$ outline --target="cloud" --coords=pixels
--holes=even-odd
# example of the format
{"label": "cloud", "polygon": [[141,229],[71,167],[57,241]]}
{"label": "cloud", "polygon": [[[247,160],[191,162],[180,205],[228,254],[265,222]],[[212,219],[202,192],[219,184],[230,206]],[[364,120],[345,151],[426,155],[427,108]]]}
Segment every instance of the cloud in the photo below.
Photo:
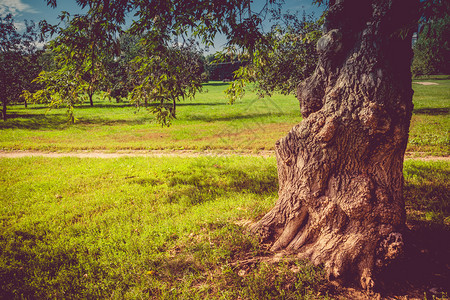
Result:
{"label": "cloud", "polygon": [[34,43],[37,48],[37,49],[42,50],[47,43],[48,42],[35,41]]}
{"label": "cloud", "polygon": [[15,20],[14,25],[15,26],[17,31],[20,32],[21,32],[25,31],[26,27],[25,23],[23,22],[16,22]]}
{"label": "cloud", "polygon": [[2,0],[0,4],[0,15],[4,16],[10,13],[14,16],[20,15],[20,14],[24,12],[29,13],[38,13],[38,11],[31,7],[31,6],[27,4],[22,2],[22,0]]}

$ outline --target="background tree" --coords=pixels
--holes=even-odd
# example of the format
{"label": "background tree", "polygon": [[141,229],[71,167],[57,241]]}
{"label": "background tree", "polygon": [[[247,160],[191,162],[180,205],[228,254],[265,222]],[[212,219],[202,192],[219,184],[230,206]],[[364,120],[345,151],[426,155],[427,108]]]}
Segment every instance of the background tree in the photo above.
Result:
{"label": "background tree", "polygon": [[40,83],[43,88],[33,93],[26,93],[27,99],[42,103],[49,103],[50,107],[67,106],[69,124],[75,122],[74,112],[74,106],[83,102],[85,95],[87,95],[90,105],[93,106],[93,96],[104,83],[106,76],[106,62],[107,58],[118,54],[119,47],[115,35],[120,29],[120,24],[124,22],[123,19],[118,19],[112,16],[113,11],[108,2],[98,1],[91,1],[89,5],[89,11],[83,15],[75,15],[72,19],[67,12],[62,12],[60,18],[66,26],[51,25],[41,21],[41,29],[43,33],[57,34],[57,37],[49,42],[49,50],[53,53],[55,62],[55,69],[41,72],[34,82]]}
{"label": "background tree", "polygon": [[136,73],[134,79],[135,85],[131,93],[131,100],[138,106],[143,104],[154,103],[149,108],[155,115],[161,124],[168,126],[173,118],[176,118],[176,103],[181,99],[192,97],[202,89],[204,67],[201,53],[192,39],[183,44],[175,43],[169,47],[160,46],[156,52],[152,47],[150,51],[147,50],[143,56],[138,56],[132,61],[136,69]]}
{"label": "background tree", "polygon": [[51,71],[56,69],[55,53],[51,51],[52,50],[48,48],[48,45],[44,45],[43,49],[39,50],[39,53],[38,62],[41,67],[41,71]]}
{"label": "background tree", "polygon": [[127,98],[128,95],[131,90],[130,83],[130,68],[120,59],[110,58],[105,60],[104,64],[106,71],[105,77],[100,89],[105,92],[108,97],[115,99],[118,104],[123,98]]}
{"label": "background tree", "polygon": [[20,34],[14,25],[14,21],[11,14],[3,18],[0,15],[0,97],[2,104],[2,108],[1,112],[3,121],[7,119],[7,106],[12,103],[18,103],[23,90],[32,88],[32,81],[39,71],[37,50],[35,44],[37,40],[37,34],[35,28],[34,23],[26,23],[26,29],[24,33]]}
{"label": "background tree", "polygon": [[286,94],[295,93],[298,85],[309,76],[311,75],[317,64],[318,56],[315,48],[317,41],[321,36],[321,27],[323,24],[323,18],[317,20],[310,16],[303,15],[301,20],[297,14],[286,13],[282,14],[280,10],[275,10],[272,12],[275,23],[272,27],[269,33],[265,34],[263,42],[258,44],[253,52],[240,55],[248,62],[233,73],[235,81],[231,83],[226,92],[232,103],[233,102],[244,95],[246,84],[252,83],[260,96],[269,96],[276,91]]}
{"label": "background tree", "polygon": [[419,75],[444,74],[450,74],[450,3],[447,1],[442,1],[434,0],[425,2],[423,16],[420,23],[417,42],[414,45],[414,57],[412,65],[412,71],[415,76]]}
{"label": "background tree", "polygon": [[[178,43],[173,44],[173,40],[188,41],[190,34],[201,40],[204,44],[209,45],[213,43],[215,35],[219,33],[235,37],[239,36],[242,41],[248,41],[250,45],[262,36],[257,29],[263,20],[257,15],[248,16],[250,1],[230,0],[220,2],[183,0],[184,1],[133,1],[132,7],[138,20],[131,26],[131,33],[141,35],[145,44],[145,51],[149,57],[141,57],[139,62],[139,76],[146,75],[136,87],[133,93],[133,99],[150,99],[155,102],[151,109],[163,124],[169,124],[168,121],[175,116],[176,99],[194,96],[201,88],[202,77],[196,76],[203,72],[201,65],[202,59],[193,50],[192,45],[186,44],[189,49],[177,49]],[[181,80],[182,84],[177,83],[177,77]],[[149,75],[154,73],[159,75]]]}
{"label": "background tree", "polygon": [[75,74],[74,78],[82,85],[88,96],[90,105],[93,106],[93,94],[98,91],[106,75],[105,62],[106,58],[118,55],[119,47],[115,35],[121,28],[109,18],[110,11],[106,4],[99,2],[92,2],[86,15],[78,15],[71,19],[67,13],[61,16],[66,19],[68,26],[59,30],[57,38],[52,43],[52,50],[56,53],[58,62],[60,67],[68,67],[72,69]]}
{"label": "background tree", "polygon": [[79,79],[75,77],[73,70],[66,66],[67,67],[61,67],[51,71],[43,71],[33,80],[40,85],[41,88],[31,94],[28,90],[24,93],[24,97],[29,100],[35,102],[48,104],[52,108],[58,108],[62,106],[67,108],[67,118],[68,123],[72,124],[76,121],[74,114],[74,108],[76,104],[80,104],[85,94],[85,90],[82,85],[79,84]]}
{"label": "background tree", "polygon": [[241,56],[237,55],[232,55],[229,53],[221,53],[219,52],[215,54],[211,54],[206,57],[206,66],[207,78],[210,80],[222,81],[233,80],[234,76],[234,72],[238,70],[249,63],[249,59],[245,60],[245,58]]}

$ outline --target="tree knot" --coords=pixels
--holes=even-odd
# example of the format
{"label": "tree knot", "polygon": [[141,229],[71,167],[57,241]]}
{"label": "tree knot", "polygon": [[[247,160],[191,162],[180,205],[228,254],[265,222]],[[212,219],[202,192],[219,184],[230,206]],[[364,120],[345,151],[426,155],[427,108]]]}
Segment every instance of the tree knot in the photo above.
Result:
{"label": "tree knot", "polygon": [[401,233],[395,232],[391,232],[386,238],[381,241],[377,250],[377,257],[376,266],[380,268],[387,265],[394,260],[400,256],[403,252],[404,246],[403,237]]}
{"label": "tree knot", "polygon": [[318,52],[326,55],[330,55],[334,54],[339,53],[342,48],[342,34],[339,29],[334,29],[332,30],[331,30],[320,38],[317,43],[317,50]]}

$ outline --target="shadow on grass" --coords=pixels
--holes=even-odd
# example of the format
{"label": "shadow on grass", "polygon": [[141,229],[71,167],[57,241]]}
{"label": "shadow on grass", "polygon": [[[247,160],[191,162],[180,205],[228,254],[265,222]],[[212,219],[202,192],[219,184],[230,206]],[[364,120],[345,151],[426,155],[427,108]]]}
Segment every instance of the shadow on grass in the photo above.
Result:
{"label": "shadow on grass", "polygon": [[82,117],[77,120],[76,124],[78,124],[87,126],[104,125],[108,126],[121,125],[139,125],[147,123],[150,119],[150,118],[143,117],[138,119],[129,120],[119,119],[114,120],[110,119],[106,119],[99,117],[92,117],[86,118]]}
{"label": "shadow on grass", "polygon": [[183,103],[177,103],[177,107],[190,106],[229,106],[229,104],[224,102],[222,103],[197,103],[185,102]]}
{"label": "shadow on grass", "polygon": [[[23,129],[34,130],[51,129],[49,130],[63,129],[72,125],[67,122],[67,114],[54,114],[48,115],[36,113],[21,114],[13,113],[8,116],[7,122],[0,121],[0,129]],[[138,119],[129,120],[119,119],[107,119],[99,117],[79,117],[74,125],[83,125],[87,126],[98,125],[105,125],[109,126],[120,125],[140,125],[148,122],[150,118],[145,116]]]}
{"label": "shadow on grass", "polygon": [[75,106],[75,109],[87,109],[106,108],[111,108],[109,109],[118,108],[118,109],[125,108],[131,108],[135,107],[135,105],[128,103],[106,103],[98,104],[94,103],[94,106],[90,106],[90,104],[86,103],[87,104],[83,104]]}
{"label": "shadow on grass", "polygon": [[403,258],[384,270],[380,277],[382,284],[381,289],[386,296],[392,296],[407,295],[412,298],[430,299],[434,296],[441,297],[450,295],[450,227],[449,223],[450,213],[450,187],[449,183],[450,171],[447,164],[438,162],[408,162],[405,166],[405,172],[406,184],[404,192],[408,216],[407,224],[408,228],[404,236],[405,244],[405,250]]}
{"label": "shadow on grass", "polygon": [[405,243],[406,247],[404,257],[384,270],[380,276],[382,284],[381,287],[385,296],[407,295],[412,298],[427,299],[434,299],[433,296],[440,297],[448,296],[450,293],[449,285],[450,281],[450,249],[449,245],[450,237],[450,227],[442,224],[437,224],[430,221],[408,221],[409,229],[405,235]]}
{"label": "shadow on grass", "polygon": [[207,82],[209,83],[204,83],[203,85],[204,87],[213,86],[227,86],[230,84],[227,82]]}
{"label": "shadow on grass", "polygon": [[254,174],[255,170],[242,170],[238,168],[223,166],[219,164],[212,166],[206,161],[192,164],[189,168],[181,170],[166,170],[162,172],[160,179],[150,177],[146,178],[130,178],[129,183],[145,186],[164,185],[169,186],[166,191],[164,197],[168,203],[177,203],[181,202],[188,206],[201,204],[206,202],[213,201],[218,197],[224,196],[228,193],[246,193],[260,195],[274,195],[278,189],[278,181],[275,166],[271,166],[271,169],[260,170],[260,173]]}
{"label": "shadow on grass", "polygon": [[423,76],[418,76],[413,78],[413,81],[424,80],[448,80],[450,79],[450,75],[439,75],[441,76],[432,75],[426,76],[428,75],[421,75]]}
{"label": "shadow on grass", "polygon": [[47,106],[43,105],[31,105],[26,108],[22,107],[24,106],[19,106],[15,105],[10,107],[15,108],[19,110],[21,109],[24,110],[43,110],[48,111],[51,109]]}
{"label": "shadow on grass", "polygon": [[[212,102],[214,103],[202,103],[186,101],[184,102],[178,102],[176,103],[176,107],[193,106],[222,106],[229,105],[229,104],[224,102],[222,103]],[[148,103],[147,105],[143,105],[139,108],[142,109],[160,106],[160,104],[158,103]],[[167,105],[172,106],[167,103],[165,104]]]}
{"label": "shadow on grass", "polygon": [[33,114],[34,113],[23,114],[11,113],[8,117],[7,121],[5,123],[4,121],[0,122],[0,129],[28,129],[32,130],[49,129],[60,129],[67,125],[67,118],[66,114],[57,114],[47,115],[43,113],[39,113]]}
{"label": "shadow on grass", "polygon": [[414,109],[413,112],[415,114],[435,115],[449,115],[450,113],[450,108],[423,108],[419,109]]}
{"label": "shadow on grass", "polygon": [[[0,236],[0,299],[38,299],[61,298],[69,296],[69,297],[92,298],[87,287],[81,283],[84,274],[88,272],[81,263],[76,249],[67,250],[64,246],[53,245],[46,241],[46,234],[42,232],[31,233],[19,230],[4,230]],[[97,265],[90,265],[90,271],[94,270],[95,275],[103,274],[101,270]]]}
{"label": "shadow on grass", "polygon": [[188,116],[184,117],[184,119],[192,121],[202,121],[206,122],[219,121],[223,121],[246,120],[250,120],[267,117],[277,117],[286,116],[289,114],[285,113],[280,113],[282,112],[278,113],[243,113],[231,115],[223,116],[219,116],[197,115]]}
{"label": "shadow on grass", "polygon": [[428,219],[438,221],[443,223],[445,218],[450,217],[450,164],[441,161],[427,162],[419,162],[407,162],[404,167],[406,180],[405,185],[404,192],[406,207],[416,211],[424,216]]}

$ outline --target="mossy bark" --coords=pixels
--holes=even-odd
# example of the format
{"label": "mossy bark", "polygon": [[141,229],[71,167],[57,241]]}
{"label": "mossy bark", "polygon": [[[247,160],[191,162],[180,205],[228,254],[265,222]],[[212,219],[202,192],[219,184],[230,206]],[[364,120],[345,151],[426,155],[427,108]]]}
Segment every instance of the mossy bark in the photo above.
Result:
{"label": "mossy bark", "polygon": [[412,57],[411,38],[413,25],[417,20],[418,0],[343,0],[331,1],[324,34],[316,46],[320,56],[315,73],[298,87],[298,97],[304,119],[276,144],[276,151],[279,180],[279,198],[274,208],[250,228],[266,242],[272,242],[271,250],[276,251],[282,250],[297,253],[299,257],[309,259],[316,264],[323,264],[330,279],[342,282],[358,280],[363,288],[370,290],[374,287],[376,272],[401,253],[403,244],[401,233],[405,223],[405,208],[402,191],[403,187],[403,161],[413,106],[410,67]]}

